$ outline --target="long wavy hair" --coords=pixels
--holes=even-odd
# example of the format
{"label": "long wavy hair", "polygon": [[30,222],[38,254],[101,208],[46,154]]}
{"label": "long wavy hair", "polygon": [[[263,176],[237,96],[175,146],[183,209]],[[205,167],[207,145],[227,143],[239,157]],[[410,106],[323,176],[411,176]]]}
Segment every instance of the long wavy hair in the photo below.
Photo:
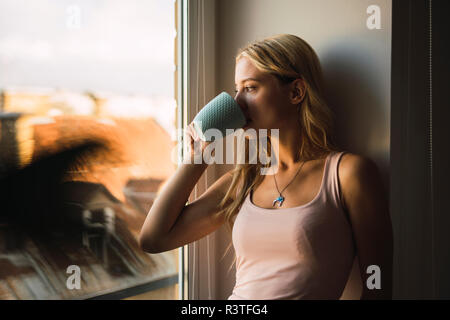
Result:
{"label": "long wavy hair", "polygon": [[[319,60],[315,52],[307,42],[297,36],[289,34],[280,34],[251,43],[237,51],[236,62],[243,57],[247,57],[259,70],[275,76],[281,84],[287,84],[298,78],[303,79],[306,87],[305,96],[297,108],[298,112],[298,119],[301,128],[299,134],[302,138],[298,151],[299,159],[306,160],[318,159],[332,151],[340,151],[334,140],[334,133],[333,113],[325,100],[325,96],[323,76]],[[232,182],[225,196],[219,204],[221,209],[219,214],[224,214],[228,231],[231,236],[235,218],[243,202],[252,188],[256,188],[262,181],[264,176],[258,174],[263,167],[269,167],[272,163],[264,164],[258,162],[254,163],[237,164],[231,172],[232,176]],[[267,144],[267,149],[263,150],[269,159],[270,155],[271,145],[269,136]],[[246,143],[245,152],[245,160],[249,157],[249,149]],[[231,202],[233,193],[237,197]],[[223,258],[232,244],[230,241],[230,245],[224,254]],[[236,261],[235,257],[230,269]],[[257,155],[261,151],[257,150]]]}

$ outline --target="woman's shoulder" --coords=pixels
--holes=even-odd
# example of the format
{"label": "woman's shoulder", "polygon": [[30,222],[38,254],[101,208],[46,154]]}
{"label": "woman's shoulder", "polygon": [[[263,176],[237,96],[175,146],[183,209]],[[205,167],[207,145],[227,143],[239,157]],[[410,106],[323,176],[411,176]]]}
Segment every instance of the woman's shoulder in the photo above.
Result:
{"label": "woman's shoulder", "polygon": [[379,171],[377,166],[373,160],[366,156],[345,151],[342,155],[338,165],[338,176],[344,198],[344,203],[347,194],[349,194],[349,190],[362,183],[370,183],[370,180],[379,175]]}
{"label": "woman's shoulder", "polygon": [[340,160],[339,165],[339,171],[343,173],[346,177],[361,173],[361,170],[367,170],[377,166],[376,165],[375,162],[368,157],[363,155],[353,153],[345,151],[340,151],[343,153]]}

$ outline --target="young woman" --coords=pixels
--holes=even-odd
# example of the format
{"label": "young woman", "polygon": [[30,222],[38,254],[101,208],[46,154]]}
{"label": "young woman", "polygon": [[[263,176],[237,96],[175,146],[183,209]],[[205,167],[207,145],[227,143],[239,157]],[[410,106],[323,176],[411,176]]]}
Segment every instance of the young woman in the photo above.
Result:
{"label": "young woman", "polygon": [[[333,142],[332,127],[332,113],[324,99],[322,72],[318,58],[314,51],[305,41],[294,35],[282,34],[253,43],[240,50],[236,58],[235,78],[236,86],[236,100],[249,120],[243,129],[279,129],[279,137],[270,137],[270,143],[278,143],[279,151],[275,156],[278,166],[277,172],[261,175],[259,170],[269,164],[239,164],[221,177],[194,202],[185,205],[192,190],[208,164],[182,164],[165,185],[149,212],[140,235],[140,246],[148,252],[155,253],[174,249],[204,237],[226,223],[231,233],[236,256],[236,283],[230,299],[339,299],[347,282],[355,256],[358,256],[363,288],[361,299],[391,299],[393,239],[387,200],[376,164],[368,158],[339,150]],[[186,131],[192,145],[198,139],[191,124]],[[201,142],[200,152],[209,144]],[[191,147],[191,160],[196,151]]]}

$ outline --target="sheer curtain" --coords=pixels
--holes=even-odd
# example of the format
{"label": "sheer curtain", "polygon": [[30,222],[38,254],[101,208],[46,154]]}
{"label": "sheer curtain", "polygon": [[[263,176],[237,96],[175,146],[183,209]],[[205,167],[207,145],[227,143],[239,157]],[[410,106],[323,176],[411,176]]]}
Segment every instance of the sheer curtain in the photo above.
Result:
{"label": "sheer curtain", "polygon": [[[213,98],[217,95],[216,89],[215,68],[215,0],[185,0],[184,3],[187,7],[187,28],[186,79],[184,86],[186,103],[185,109],[184,126],[190,123],[198,112]],[[215,272],[215,249],[216,237],[214,233],[188,245],[188,261],[187,265],[188,271],[188,290],[186,299],[216,299]],[[213,182],[216,178],[214,165],[210,165],[199,180],[189,198],[190,203],[201,196]]]}

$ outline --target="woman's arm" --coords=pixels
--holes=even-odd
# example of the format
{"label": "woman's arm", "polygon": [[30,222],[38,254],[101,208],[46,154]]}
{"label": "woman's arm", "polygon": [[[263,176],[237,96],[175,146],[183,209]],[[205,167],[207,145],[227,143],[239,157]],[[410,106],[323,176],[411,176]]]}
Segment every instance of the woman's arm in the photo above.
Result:
{"label": "woman's arm", "polygon": [[[377,166],[371,159],[354,154],[348,153],[343,155],[340,162],[339,173],[344,203],[350,218],[357,248],[363,289],[361,299],[392,299],[393,240],[393,234],[388,202]],[[370,289],[367,282],[376,285],[377,275],[381,281],[379,289],[375,288]],[[372,265],[379,266],[379,274],[375,271],[366,269]]]}
{"label": "woman's arm", "polygon": [[[194,153],[199,151],[194,151],[193,141],[198,138],[192,130],[192,126],[188,126],[187,132],[192,138],[190,160],[180,165],[174,174],[166,183],[155,200],[146,218],[140,234],[139,241],[141,247],[145,252],[156,253],[171,250],[199,239],[215,230],[224,222],[222,217],[215,215],[219,210],[218,205],[223,197],[231,181],[230,173],[224,175],[219,179],[198,199],[186,206],[186,203],[194,187],[207,167],[207,163],[194,164]],[[209,143],[204,143],[200,147],[201,153]]]}
{"label": "woman's arm", "polygon": [[203,163],[201,164],[183,164],[178,168],[174,174],[166,183],[158,195],[148,213],[140,234],[140,244],[143,250],[153,252],[159,247],[158,243],[169,233],[179,216],[185,206],[191,192],[208,165]]}

